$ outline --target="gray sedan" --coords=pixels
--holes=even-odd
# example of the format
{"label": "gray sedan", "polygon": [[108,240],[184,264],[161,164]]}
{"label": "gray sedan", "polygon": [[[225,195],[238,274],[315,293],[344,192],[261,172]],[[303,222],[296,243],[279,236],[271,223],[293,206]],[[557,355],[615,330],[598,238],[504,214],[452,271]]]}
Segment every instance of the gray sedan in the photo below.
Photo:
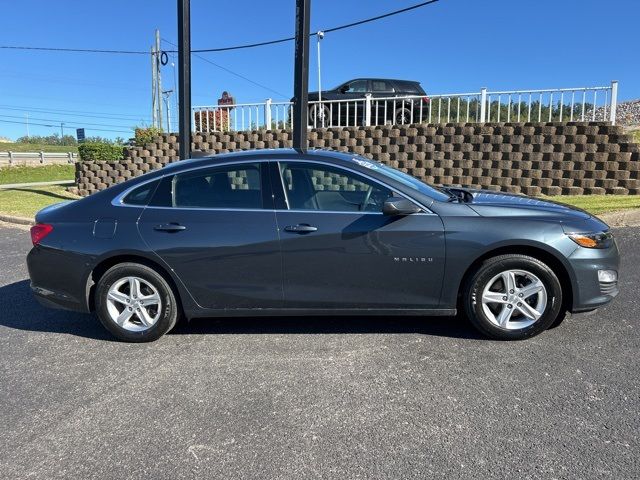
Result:
{"label": "gray sedan", "polygon": [[561,321],[568,312],[588,311],[610,302],[617,294],[619,254],[608,225],[580,209],[529,197],[460,188],[437,188],[399,171],[356,155],[324,151],[259,150],[181,161],[80,200],[47,207],[37,214],[28,261],[32,291],[43,305],[96,313],[103,325],[119,339],[136,342],[155,340],[170,330],[180,318],[275,315],[454,315],[461,311],[485,335],[499,339],[526,339]]}

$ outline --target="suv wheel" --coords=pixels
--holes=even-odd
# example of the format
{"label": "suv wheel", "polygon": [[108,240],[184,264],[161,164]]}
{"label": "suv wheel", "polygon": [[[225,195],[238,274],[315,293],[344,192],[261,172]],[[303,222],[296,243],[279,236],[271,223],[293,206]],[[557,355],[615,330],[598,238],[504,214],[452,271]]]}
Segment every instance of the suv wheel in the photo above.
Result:
{"label": "suv wheel", "polygon": [[328,106],[324,105],[315,104],[309,107],[309,116],[310,126],[317,128],[329,127],[331,124],[330,114],[330,110]]}
{"label": "suv wheel", "polygon": [[179,311],[174,292],[165,279],[154,270],[144,265],[133,263],[123,263],[110,268],[98,281],[96,293],[96,312],[102,324],[118,339],[131,342],[146,342],[156,340],[173,328],[177,320]]}
{"label": "suv wheel", "polygon": [[559,281],[553,270],[544,263],[532,257],[512,254],[499,256],[486,260],[469,280],[463,294],[463,299],[466,312],[473,325],[480,331],[489,337],[505,340],[517,340],[529,338],[538,334],[550,327],[562,313],[562,289]]}
{"label": "suv wheel", "polygon": [[403,125],[410,124],[411,122],[411,112],[409,109],[405,108],[398,108],[395,113],[395,123],[398,125]]}

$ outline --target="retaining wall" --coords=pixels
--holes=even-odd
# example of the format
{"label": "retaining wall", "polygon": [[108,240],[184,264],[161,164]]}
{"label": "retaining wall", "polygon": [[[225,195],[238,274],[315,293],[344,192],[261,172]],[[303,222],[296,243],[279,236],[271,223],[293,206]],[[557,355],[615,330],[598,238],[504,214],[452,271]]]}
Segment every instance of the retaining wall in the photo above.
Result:
{"label": "retaining wall", "polygon": [[[309,147],[354,152],[403,170],[430,183],[474,187],[532,195],[629,194],[640,194],[639,165],[640,145],[633,143],[631,137],[624,134],[622,128],[603,122],[520,123],[417,125],[314,129],[309,131]],[[165,134],[144,147],[133,147],[126,150],[124,160],[116,162],[78,162],[76,168],[78,194],[86,195],[178,160],[178,140],[176,135]],[[291,147],[291,132],[284,130],[271,131],[261,130],[248,132],[219,132],[192,135],[192,151],[215,154],[238,150]]]}

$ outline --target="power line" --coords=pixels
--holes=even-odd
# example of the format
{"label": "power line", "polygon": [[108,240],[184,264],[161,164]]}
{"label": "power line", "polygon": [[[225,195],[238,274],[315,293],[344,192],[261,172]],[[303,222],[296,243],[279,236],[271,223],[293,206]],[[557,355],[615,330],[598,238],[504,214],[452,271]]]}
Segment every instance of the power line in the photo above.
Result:
{"label": "power line", "polygon": [[94,53],[117,54],[145,55],[149,55],[150,52],[141,51],[119,50],[95,49],[64,48],[48,47],[34,47],[22,46],[6,45],[4,46],[0,46],[0,49],[26,50],[39,51],[71,52],[76,53]]}
{"label": "power line", "polygon": [[[97,128],[88,128],[85,130],[105,132],[120,133],[126,133],[128,134],[132,132],[130,131],[105,129]],[[54,128],[58,128],[60,124],[50,124],[36,123],[29,121],[29,125],[41,126]],[[28,122],[22,121],[23,122],[18,121],[4,120],[0,119],[0,123],[18,124],[24,125]],[[65,122],[65,126],[66,125],[74,128],[80,125],[69,124]]]}
{"label": "power line", "polygon": [[104,118],[106,119],[121,120],[117,117],[131,117],[129,118],[122,118],[123,121],[128,120],[132,121],[139,120],[147,120],[151,117],[148,115],[125,114],[117,113],[111,113],[91,111],[50,109],[46,109],[39,107],[20,107],[13,105],[0,104],[0,110],[7,110],[31,112],[42,113],[65,114],[63,115],[92,118]]}
{"label": "power line", "polygon": [[[396,15],[432,4],[437,2],[440,0],[430,0],[412,6],[397,10],[373,17],[327,29],[321,29],[325,33],[329,33],[357,26],[375,21]],[[192,50],[192,53],[219,52],[226,51],[258,47],[283,43],[294,40],[296,37],[288,37],[275,40],[235,46],[218,48]],[[311,37],[317,35],[317,31],[308,35]]]}
{"label": "power line", "polygon": [[[147,51],[119,50],[95,49],[64,48],[44,47],[32,47],[5,45],[0,47],[0,49],[47,51],[83,53],[127,54],[142,55],[150,55],[151,53]],[[383,14],[358,21],[322,30],[326,33],[333,32],[365,24],[393,16],[423,7],[437,2],[440,0],[429,0],[418,4]],[[292,41],[295,37],[284,38],[261,42],[227,47],[200,49],[191,50],[192,54],[201,53],[218,52],[245,49],[277,44]],[[167,50],[166,53],[176,53],[178,50]],[[317,35],[317,31],[310,34],[310,37]]]}
{"label": "power line", "polygon": [[[100,123],[82,122],[82,125],[86,125],[99,126],[109,127],[128,128],[123,125],[109,124]],[[28,117],[31,119],[39,121],[52,122],[58,122],[56,123],[62,122],[67,123],[67,119],[61,118],[56,119],[48,118]],[[15,115],[10,115],[0,114],[0,117],[5,118],[24,118],[23,116]],[[73,122],[69,124],[73,124]]]}
{"label": "power line", "polygon": [[[212,61],[201,55],[192,52],[192,55],[212,65],[229,73],[250,83],[264,89],[281,96],[286,97],[286,95],[269,87],[252,80],[245,76],[236,72],[235,72],[228,68],[218,64]],[[171,45],[177,47],[177,45],[170,41],[163,38],[162,40]],[[170,53],[174,53],[173,51]]]}

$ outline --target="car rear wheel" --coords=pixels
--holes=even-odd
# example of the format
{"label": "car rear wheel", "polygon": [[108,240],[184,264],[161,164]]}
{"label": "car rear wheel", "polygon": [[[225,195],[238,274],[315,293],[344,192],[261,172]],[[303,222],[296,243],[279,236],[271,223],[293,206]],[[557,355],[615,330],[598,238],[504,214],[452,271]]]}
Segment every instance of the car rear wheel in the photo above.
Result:
{"label": "car rear wheel", "polygon": [[310,126],[317,128],[328,127],[331,125],[330,116],[330,110],[328,106],[324,105],[315,104],[309,107],[309,118]]}
{"label": "car rear wheel", "polygon": [[411,111],[407,108],[398,108],[395,113],[395,121],[397,125],[403,125],[410,124],[411,122]]}
{"label": "car rear wheel", "polygon": [[131,342],[146,342],[156,340],[173,328],[177,320],[179,310],[173,290],[164,278],[153,269],[145,265],[134,263],[122,263],[110,268],[98,281],[96,293],[96,312],[102,324],[118,339]]}
{"label": "car rear wheel", "polygon": [[480,331],[489,337],[505,340],[517,340],[529,338],[538,334],[550,327],[560,315],[562,310],[562,290],[560,282],[552,269],[538,259],[529,256],[512,254],[498,256],[484,261],[467,283],[463,296],[465,310],[472,324]]}

